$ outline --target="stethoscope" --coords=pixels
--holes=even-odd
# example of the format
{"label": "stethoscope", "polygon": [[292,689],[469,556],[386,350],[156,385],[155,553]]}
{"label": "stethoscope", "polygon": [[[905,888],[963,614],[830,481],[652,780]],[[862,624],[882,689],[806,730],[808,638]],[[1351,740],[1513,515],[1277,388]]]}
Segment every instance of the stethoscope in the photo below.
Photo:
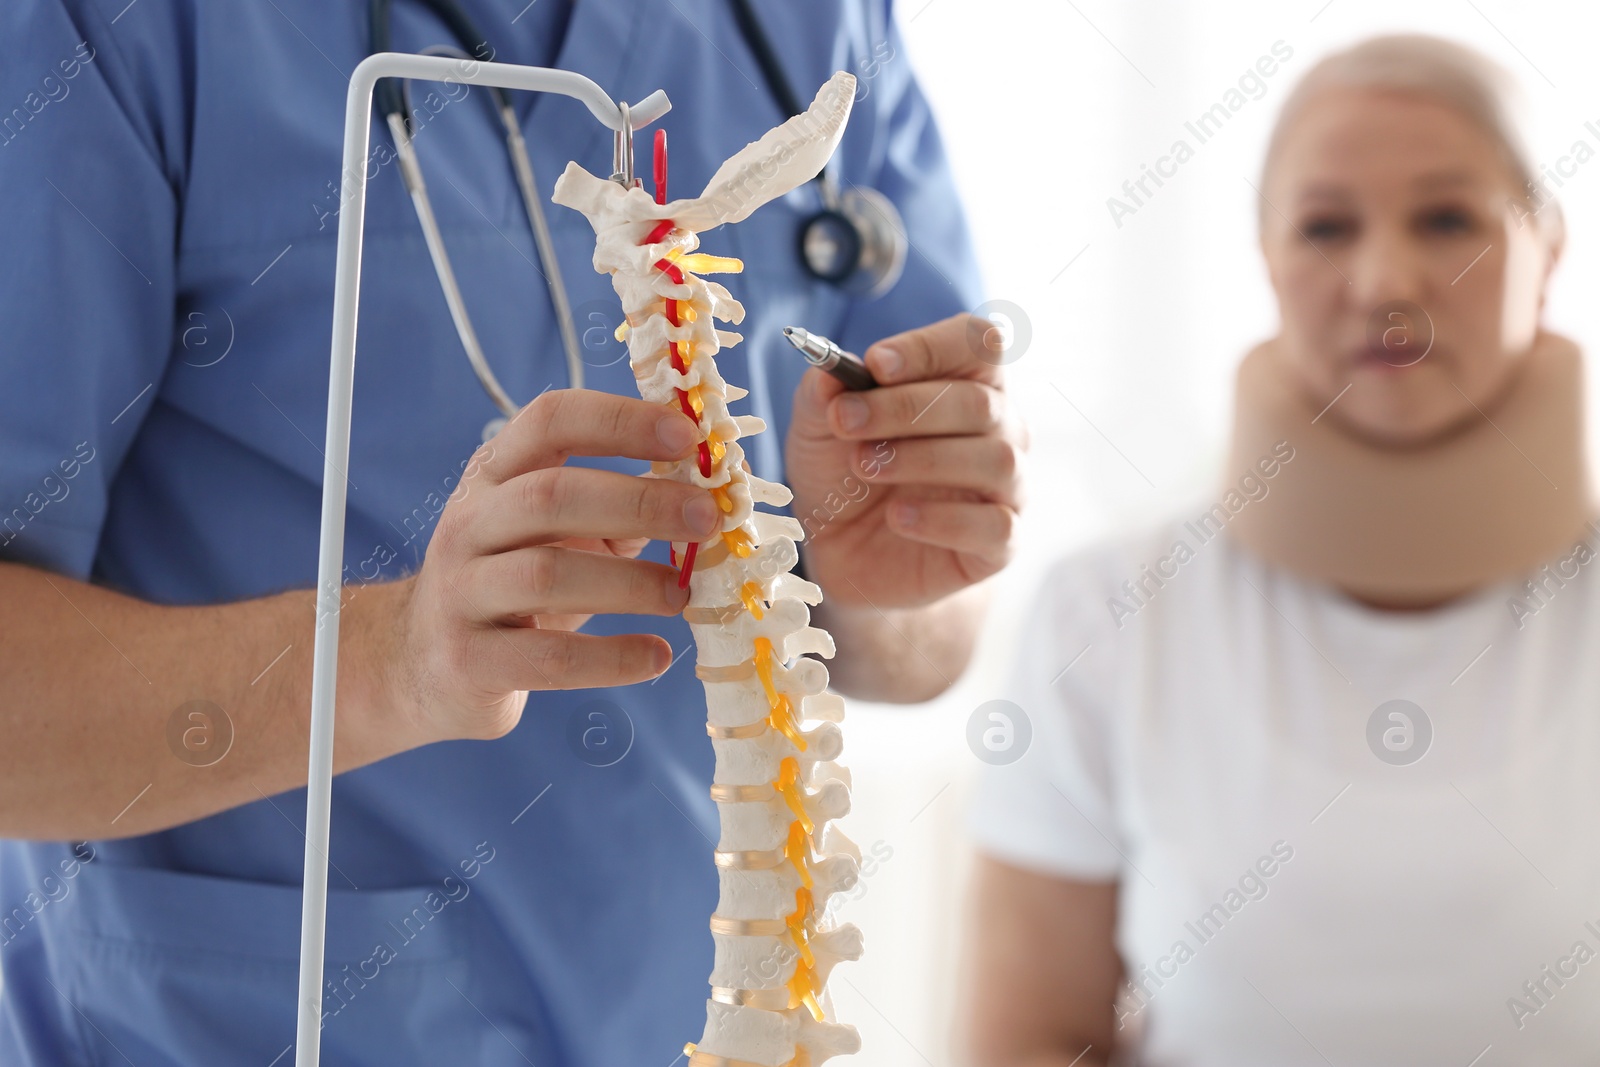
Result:
{"label": "stethoscope", "polygon": [[[892,201],[875,189],[857,186],[841,190],[830,169],[813,179],[820,185],[821,207],[800,222],[797,253],[808,275],[852,295],[870,299],[884,294],[901,278],[909,248],[902,217]],[[376,86],[375,100],[394,141],[399,169],[423,231],[429,254],[465,353],[482,387],[502,414],[485,425],[483,437],[487,442],[519,409],[491,369],[472,324],[437,222],[413,144],[405,84],[386,79]],[[492,85],[487,89],[504,131],[508,154],[533,234],[561,337],[571,387],[584,388],[584,365],[571,304],[537,188],[535,174],[516,114],[505,91]],[[747,0],[729,0],[738,30],[757,61],[771,96],[789,116],[805,111],[787,79],[769,39]],[[449,46],[426,51],[484,60],[494,54],[486,39],[456,0],[419,0],[443,22],[466,52]],[[371,0],[369,11],[369,46],[372,53],[390,51],[391,0]]]}

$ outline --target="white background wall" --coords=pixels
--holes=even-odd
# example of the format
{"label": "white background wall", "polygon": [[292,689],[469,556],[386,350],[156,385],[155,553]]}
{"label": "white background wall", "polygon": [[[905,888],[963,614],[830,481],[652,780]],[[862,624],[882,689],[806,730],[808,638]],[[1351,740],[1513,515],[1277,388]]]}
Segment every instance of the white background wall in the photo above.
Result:
{"label": "white background wall", "polygon": [[[1255,247],[1255,180],[1269,126],[1289,86],[1321,55],[1366,36],[1389,31],[1431,31],[1476,46],[1519,77],[1534,109],[1530,140],[1537,157],[1553,167],[1579,138],[1600,152],[1600,137],[1583,126],[1600,120],[1600,68],[1591,55],[1600,16],[1589,4],[1491,0],[1235,0],[1224,5],[1132,0],[905,0],[897,5],[910,56],[937,111],[979,242],[989,297],[1021,305],[1032,322],[1032,344],[1010,368],[1014,402],[1033,427],[1032,497],[1024,518],[1024,552],[1003,580],[978,665],[951,693],[926,710],[853,705],[845,734],[858,800],[845,829],[865,848],[893,849],[844,912],[867,933],[867,958],[841,967],[830,984],[840,1016],[860,1027],[871,1067],[946,1067],[959,969],[958,934],[967,855],[960,816],[969,774],[978,764],[964,743],[967,716],[995,693],[1024,594],[1048,558],[1169,511],[1177,502],[1204,492],[1219,471],[1228,425],[1232,369],[1247,345],[1275,330],[1276,312]],[[1600,157],[1579,168],[1559,192],[1570,225],[1567,252],[1551,294],[1548,323],[1590,349],[1600,340],[1600,319],[1587,310],[1600,278],[1600,163]],[[1105,202],[1186,134],[1182,124],[1208,109],[1279,39],[1294,50],[1259,99],[1250,101],[1136,213],[1115,226]]]}

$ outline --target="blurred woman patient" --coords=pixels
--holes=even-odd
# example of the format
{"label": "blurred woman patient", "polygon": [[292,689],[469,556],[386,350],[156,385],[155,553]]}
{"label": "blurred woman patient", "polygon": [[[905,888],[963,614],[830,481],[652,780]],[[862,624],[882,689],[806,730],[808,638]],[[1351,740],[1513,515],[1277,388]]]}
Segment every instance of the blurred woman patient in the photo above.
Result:
{"label": "blurred woman patient", "polygon": [[1600,591],[1582,421],[1581,359],[1573,344],[1541,327],[1546,287],[1563,245],[1562,221],[1518,133],[1507,76],[1478,54],[1433,37],[1374,38],[1318,63],[1285,101],[1260,178],[1260,240],[1282,325],[1241,361],[1225,484],[1161,528],[1065,559],[1042,586],[1006,695],[1033,724],[1032,742],[1018,761],[986,770],[972,818],[979,850],[969,941],[965,1058],[979,1067],[1051,1067],[1128,1062],[1159,1065],[1574,1064],[1600,1061]]}

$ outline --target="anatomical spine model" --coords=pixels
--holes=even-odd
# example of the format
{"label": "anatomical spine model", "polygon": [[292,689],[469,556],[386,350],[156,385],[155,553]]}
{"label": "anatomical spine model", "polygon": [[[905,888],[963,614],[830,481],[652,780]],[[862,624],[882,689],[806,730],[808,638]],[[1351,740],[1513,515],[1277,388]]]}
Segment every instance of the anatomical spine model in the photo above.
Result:
{"label": "anatomical spine model", "polygon": [[841,71],[825,84],[808,110],[777,127],[726,161],[698,198],[665,202],[665,136],[656,134],[655,199],[640,187],[598,178],[571,162],[555,187],[555,202],[583,212],[597,233],[594,268],[610,275],[623,306],[631,364],[642,398],[680,409],[701,427],[705,440],[687,460],[653,464],[652,474],[707,488],[724,513],[722,532],[706,543],[671,546],[691,595],[683,615],[691,625],[708,706],[707,728],[716,757],[711,795],[720,812],[721,837],[715,852],[721,895],[710,924],[716,950],[706,1024],[700,1041],[685,1047],[691,1067],[814,1067],[830,1057],[860,1050],[855,1028],[832,1022],[824,986],[834,964],[861,956],[861,932],[850,924],[830,928],[825,915],[830,896],[856,884],[860,851],[830,824],[850,809],[849,773],[834,762],[841,749],[842,700],[826,691],[828,670],[808,653],[830,658],[835,646],[826,631],[809,626],[809,608],[822,600],[818,587],[788,572],[797,563],[801,524],[789,517],[755,511],[754,504],[783,506],[792,498],[787,487],[749,474],[738,439],[763,430],[760,418],[730,415],[727,404],[747,394],[722,380],[714,356],[742,339],[714,322],[741,323],[745,310],[724,287],[697,274],[738,272],[738,260],[697,254],[698,233],[744,217],[820,173],[840,138],[854,96],[855,78]]}

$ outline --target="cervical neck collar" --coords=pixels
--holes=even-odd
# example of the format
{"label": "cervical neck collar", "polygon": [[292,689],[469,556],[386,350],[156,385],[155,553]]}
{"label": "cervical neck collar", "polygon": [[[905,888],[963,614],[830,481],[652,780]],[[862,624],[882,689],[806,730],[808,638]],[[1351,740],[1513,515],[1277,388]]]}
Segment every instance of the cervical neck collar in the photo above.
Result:
{"label": "cervical neck collar", "polygon": [[1499,401],[1459,429],[1420,446],[1394,446],[1363,440],[1310,400],[1273,341],[1251,350],[1239,367],[1229,472],[1248,470],[1286,441],[1294,453],[1272,484],[1271,495],[1234,514],[1226,529],[1239,543],[1267,561],[1371,603],[1397,607],[1426,607],[1533,569],[1584,539],[1593,508],[1585,456],[1581,355],[1569,340],[1542,333]]}

